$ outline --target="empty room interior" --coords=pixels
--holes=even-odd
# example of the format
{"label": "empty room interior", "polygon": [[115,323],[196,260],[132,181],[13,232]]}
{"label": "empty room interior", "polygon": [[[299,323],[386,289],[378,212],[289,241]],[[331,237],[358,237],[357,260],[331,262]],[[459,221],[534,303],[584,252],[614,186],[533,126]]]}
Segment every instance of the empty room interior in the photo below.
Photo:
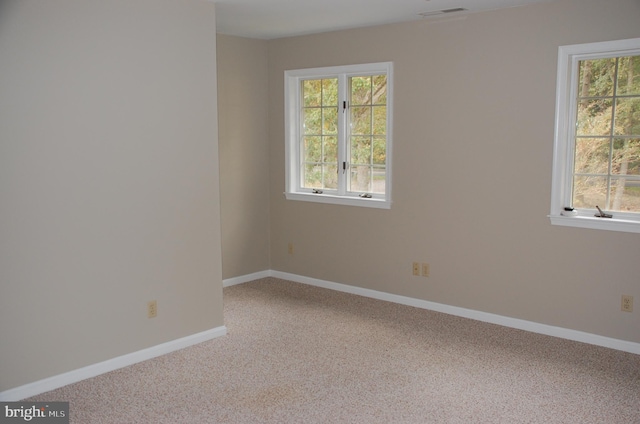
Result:
{"label": "empty room interior", "polygon": [[[242,11],[243,2],[120,0],[0,0],[0,401],[18,401],[205,342],[214,345],[234,336],[225,316],[225,290],[258,284],[302,284],[413,307],[561,339],[628,355],[630,384],[640,385],[640,230],[637,221],[613,229],[554,224],[577,217],[553,217],[555,143],[557,127],[559,47],[640,38],[640,1],[552,0],[433,16],[416,16],[396,22],[306,31],[303,21],[293,33],[259,32],[284,28],[285,22],[245,19],[256,32],[236,30],[221,20],[228,13]],[[356,166],[326,170],[324,191],[310,186],[290,144],[289,71],[388,63],[389,107],[386,159],[369,167],[386,185],[383,193],[353,195],[332,186],[334,174],[350,188],[359,177]],[[455,1],[422,0],[417,12],[460,7]],[[318,5],[307,10],[309,22],[342,12]],[[629,143],[640,143],[637,132]]]}

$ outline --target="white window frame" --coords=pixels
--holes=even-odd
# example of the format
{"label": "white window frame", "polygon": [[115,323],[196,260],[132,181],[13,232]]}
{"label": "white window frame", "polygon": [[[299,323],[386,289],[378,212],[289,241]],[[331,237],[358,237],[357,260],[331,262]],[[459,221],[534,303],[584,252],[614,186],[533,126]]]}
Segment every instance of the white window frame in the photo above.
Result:
{"label": "white window frame", "polygon": [[558,64],[556,88],[556,107],[552,181],[550,219],[552,224],[565,226],[636,233],[640,233],[640,213],[632,213],[612,212],[613,218],[599,218],[594,216],[598,211],[594,209],[576,209],[574,213],[563,211],[571,204],[572,198],[573,170],[574,164],[576,109],[578,70],[578,64],[580,60],[640,55],[640,38],[563,46],[558,49]]}
{"label": "white window frame", "polygon": [[[325,67],[285,71],[285,153],[286,180],[285,199],[314,202],[387,209],[391,208],[392,170],[392,150],[393,82],[393,62],[380,62],[367,64]],[[376,75],[387,74],[387,120],[385,178],[385,195],[372,193],[370,198],[360,197],[358,193],[347,192],[344,188],[328,193],[314,193],[312,189],[301,188],[300,167],[300,146],[301,124],[300,120],[301,100],[301,81],[307,79],[336,78],[340,79],[339,102],[347,101],[346,82],[349,77],[356,76]],[[346,162],[348,167],[346,141],[339,141],[338,163]],[[339,113],[339,125],[346,134],[346,119]]]}

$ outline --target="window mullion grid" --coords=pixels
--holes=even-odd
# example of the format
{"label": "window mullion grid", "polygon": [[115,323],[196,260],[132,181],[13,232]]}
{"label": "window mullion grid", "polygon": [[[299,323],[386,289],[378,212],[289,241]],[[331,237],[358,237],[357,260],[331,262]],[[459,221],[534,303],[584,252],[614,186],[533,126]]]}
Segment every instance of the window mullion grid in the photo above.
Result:
{"label": "window mullion grid", "polygon": [[374,131],[373,129],[374,123],[373,110],[374,112],[373,95],[373,82],[371,82],[370,92],[371,104],[366,106],[368,108],[369,122],[369,126],[368,133],[370,133],[365,136],[369,139],[369,159],[367,164],[369,175],[369,185],[367,188],[366,192],[369,193],[373,192],[373,154],[374,140],[373,135]]}
{"label": "window mullion grid", "polygon": [[574,184],[576,176],[601,176],[606,178],[605,208],[611,208],[611,201],[610,197],[613,171],[612,169],[613,163],[615,113],[617,98],[618,68],[619,58],[616,58],[616,62],[614,74],[614,82],[613,93],[611,97],[612,104],[609,133],[605,136],[600,136],[608,138],[609,152],[607,174],[589,174],[579,173],[575,171],[575,158],[577,147],[577,141],[581,138],[590,138],[594,135],[589,135],[579,136],[577,132],[577,118],[578,110],[577,106],[580,100],[591,99],[606,99],[610,96],[598,96],[580,97],[577,87],[579,80],[579,65],[581,61],[593,58],[576,56],[573,62],[573,75],[571,79],[571,93],[569,98],[575,99],[570,116],[577,117],[574,119],[573,142],[569,144],[570,151],[568,157],[570,161],[568,169],[572,170],[571,174],[572,178],[568,180],[569,188],[568,192],[570,196],[565,203],[573,206]]}
{"label": "window mullion grid", "polygon": [[[386,193],[376,195],[376,201],[359,198],[359,193],[349,191],[351,174],[350,139],[350,90],[349,83],[351,77],[370,74],[375,75],[382,72],[389,74],[390,63],[372,64],[285,71],[286,84],[285,89],[285,132],[287,139],[285,157],[287,165],[286,174],[287,199],[310,201],[314,202],[358,205],[389,209],[390,203]],[[337,162],[337,181],[331,181],[331,186],[336,188],[324,190],[325,196],[307,196],[312,193],[317,194],[323,193],[307,186],[305,161],[307,160],[305,144],[306,137],[311,135],[305,131],[304,89],[300,84],[306,80],[326,79],[331,78],[338,81],[338,104],[337,129],[335,138],[332,142],[331,153]],[[325,161],[328,147],[322,140],[320,165],[334,165]],[[334,177],[333,171],[323,168],[320,175],[313,176],[322,178],[323,186],[327,181],[327,176]],[[322,111],[327,107],[325,98],[318,108]],[[389,120],[390,108],[387,106],[387,127],[391,126]],[[313,135],[314,137],[327,138],[325,133]],[[335,141],[337,153],[333,155],[333,145]],[[325,127],[323,115],[321,128]],[[369,165],[370,169],[374,164],[371,159]],[[390,88],[386,88],[390,94]],[[339,200],[342,196],[345,200]]]}
{"label": "window mullion grid", "polygon": [[350,171],[349,166],[348,154],[349,134],[349,119],[348,82],[348,78],[346,74],[340,74],[338,77],[338,94],[339,102],[338,125],[338,162],[337,167],[338,171],[338,195],[344,196],[347,191],[347,185]]}
{"label": "window mullion grid", "polygon": [[[606,178],[606,207],[612,207],[611,202],[614,198],[611,188],[614,181],[629,178],[635,181],[640,181],[640,176],[631,176],[624,174],[615,174],[614,154],[615,139],[634,138],[629,135],[616,135],[615,122],[619,117],[615,107],[619,99],[635,96],[618,92],[618,74],[620,70],[620,57],[638,56],[640,52],[640,38],[633,39],[571,46],[564,46],[559,49],[556,107],[556,129],[554,149],[554,166],[551,209],[550,217],[553,224],[577,227],[640,233],[639,218],[638,212],[616,212],[612,220],[594,219],[586,206],[575,219],[570,215],[561,218],[563,206],[573,206],[573,197],[574,179],[578,176],[596,176]],[[607,139],[609,147],[609,162],[607,168],[598,174],[588,173],[576,173],[576,142],[581,138],[590,138],[588,135],[578,136],[577,104],[579,100],[578,90],[579,72],[578,64],[582,60],[606,59],[616,57],[614,91],[611,96],[593,96],[588,99],[611,99],[612,103],[610,118],[611,127],[608,132],[598,136]]]}
{"label": "window mullion grid", "polygon": [[[574,124],[571,129],[572,142],[567,143],[567,151],[566,163],[567,167],[565,173],[566,180],[564,184],[565,188],[564,204],[573,207],[574,189],[576,175],[575,170],[575,157],[577,149],[578,131],[578,102],[579,92],[577,87],[579,80],[579,69],[580,57],[574,56],[571,62],[571,76],[568,82],[570,92],[568,98],[576,100],[570,103],[570,111],[569,116],[573,117],[572,120]],[[569,135],[569,130],[567,130],[567,138]]]}
{"label": "window mullion grid", "polygon": [[296,175],[295,175],[297,187],[296,186],[296,191],[301,191],[304,187],[304,181],[303,181],[305,170],[304,145],[304,140],[305,136],[304,131],[304,118],[305,114],[304,109],[304,102],[303,100],[304,92],[302,88],[303,78],[297,78],[297,83],[296,81],[298,95],[296,98],[296,103],[295,108],[298,112],[297,115],[298,119],[297,126],[297,141],[295,147],[295,153],[297,160]]}
{"label": "window mullion grid", "polygon": [[609,159],[607,177],[606,206],[607,209],[611,208],[612,204],[611,203],[612,178],[613,170],[614,144],[614,136],[615,134],[614,129],[616,113],[617,94],[619,57],[615,59],[614,82],[613,88],[611,112],[609,134]]}
{"label": "window mullion grid", "polygon": [[371,104],[369,108],[370,119],[369,132],[369,151],[369,169],[370,175],[368,191],[371,194],[374,190],[374,147],[375,141],[374,132],[374,106],[375,106],[373,93],[374,89],[373,79],[372,77],[371,84]]}
{"label": "window mullion grid", "polygon": [[[302,87],[305,80],[304,78],[299,78],[298,81],[299,92],[297,110],[299,111],[298,134],[297,152],[298,162],[298,174],[297,178],[298,188],[297,186],[298,191],[310,191],[313,189],[305,187],[306,161],[305,140],[307,136],[318,136],[322,143],[322,134],[307,134],[305,127],[305,116],[308,109],[316,108],[320,110],[321,116],[321,129],[322,127],[322,97],[321,99],[320,106],[316,106],[307,108],[304,104],[304,91]],[[324,183],[324,171],[322,165],[322,150],[319,164],[321,167],[321,182]],[[318,162],[313,162],[317,165],[318,165]]]}
{"label": "window mullion grid", "polygon": [[298,113],[297,142],[295,147],[298,160],[297,173],[296,179],[297,183],[296,191],[302,192],[306,191],[311,192],[312,188],[306,188],[304,180],[306,171],[305,146],[305,137],[311,134],[305,134],[304,120],[307,109],[318,109],[321,117],[320,128],[320,133],[310,135],[320,138],[321,149],[319,162],[314,163],[320,167],[321,179],[321,190],[325,189],[326,174],[324,161],[325,155],[326,143],[325,145],[326,135],[323,131],[325,127],[325,115],[324,111],[327,106],[322,92],[323,88],[323,80],[333,76],[328,76],[320,76],[308,79],[312,80],[316,79],[320,81],[320,87],[321,93],[320,100],[320,104],[316,106],[305,108],[303,99],[304,93],[302,86],[306,79],[301,77],[297,79],[297,85],[299,92],[296,100],[297,102],[296,109]]}
{"label": "window mullion grid", "polygon": [[320,156],[319,163],[321,171],[321,188],[322,190],[326,189],[326,180],[325,151],[325,142],[326,138],[325,131],[325,107],[324,78],[320,79],[320,89],[321,93],[320,100],[320,135],[319,133],[320,141]]}

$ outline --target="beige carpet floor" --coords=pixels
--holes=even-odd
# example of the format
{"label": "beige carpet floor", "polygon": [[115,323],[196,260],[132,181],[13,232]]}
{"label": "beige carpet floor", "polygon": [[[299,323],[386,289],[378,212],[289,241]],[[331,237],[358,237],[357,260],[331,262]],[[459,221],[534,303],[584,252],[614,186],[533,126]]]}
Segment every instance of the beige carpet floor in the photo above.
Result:
{"label": "beige carpet floor", "polygon": [[626,424],[640,423],[640,355],[636,355],[333,291],[270,278],[224,288],[226,336],[31,398],[37,401],[70,401],[71,423],[152,423],[156,424],[199,423],[587,423]]}

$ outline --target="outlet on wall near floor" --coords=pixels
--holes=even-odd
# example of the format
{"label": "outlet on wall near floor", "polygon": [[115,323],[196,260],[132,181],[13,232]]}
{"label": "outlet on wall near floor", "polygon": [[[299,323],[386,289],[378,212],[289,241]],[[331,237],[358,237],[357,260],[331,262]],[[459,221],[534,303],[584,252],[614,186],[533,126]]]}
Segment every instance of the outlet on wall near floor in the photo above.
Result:
{"label": "outlet on wall near floor", "polygon": [[157,315],[157,301],[153,300],[154,301],[149,301],[147,306],[148,318],[155,318]]}
{"label": "outlet on wall near floor", "polygon": [[416,276],[428,277],[430,272],[430,267],[428,263],[413,262],[412,265],[412,273],[415,277]]}
{"label": "outlet on wall near floor", "polygon": [[621,306],[621,310],[627,312],[633,312],[633,296],[629,295],[622,295]]}

